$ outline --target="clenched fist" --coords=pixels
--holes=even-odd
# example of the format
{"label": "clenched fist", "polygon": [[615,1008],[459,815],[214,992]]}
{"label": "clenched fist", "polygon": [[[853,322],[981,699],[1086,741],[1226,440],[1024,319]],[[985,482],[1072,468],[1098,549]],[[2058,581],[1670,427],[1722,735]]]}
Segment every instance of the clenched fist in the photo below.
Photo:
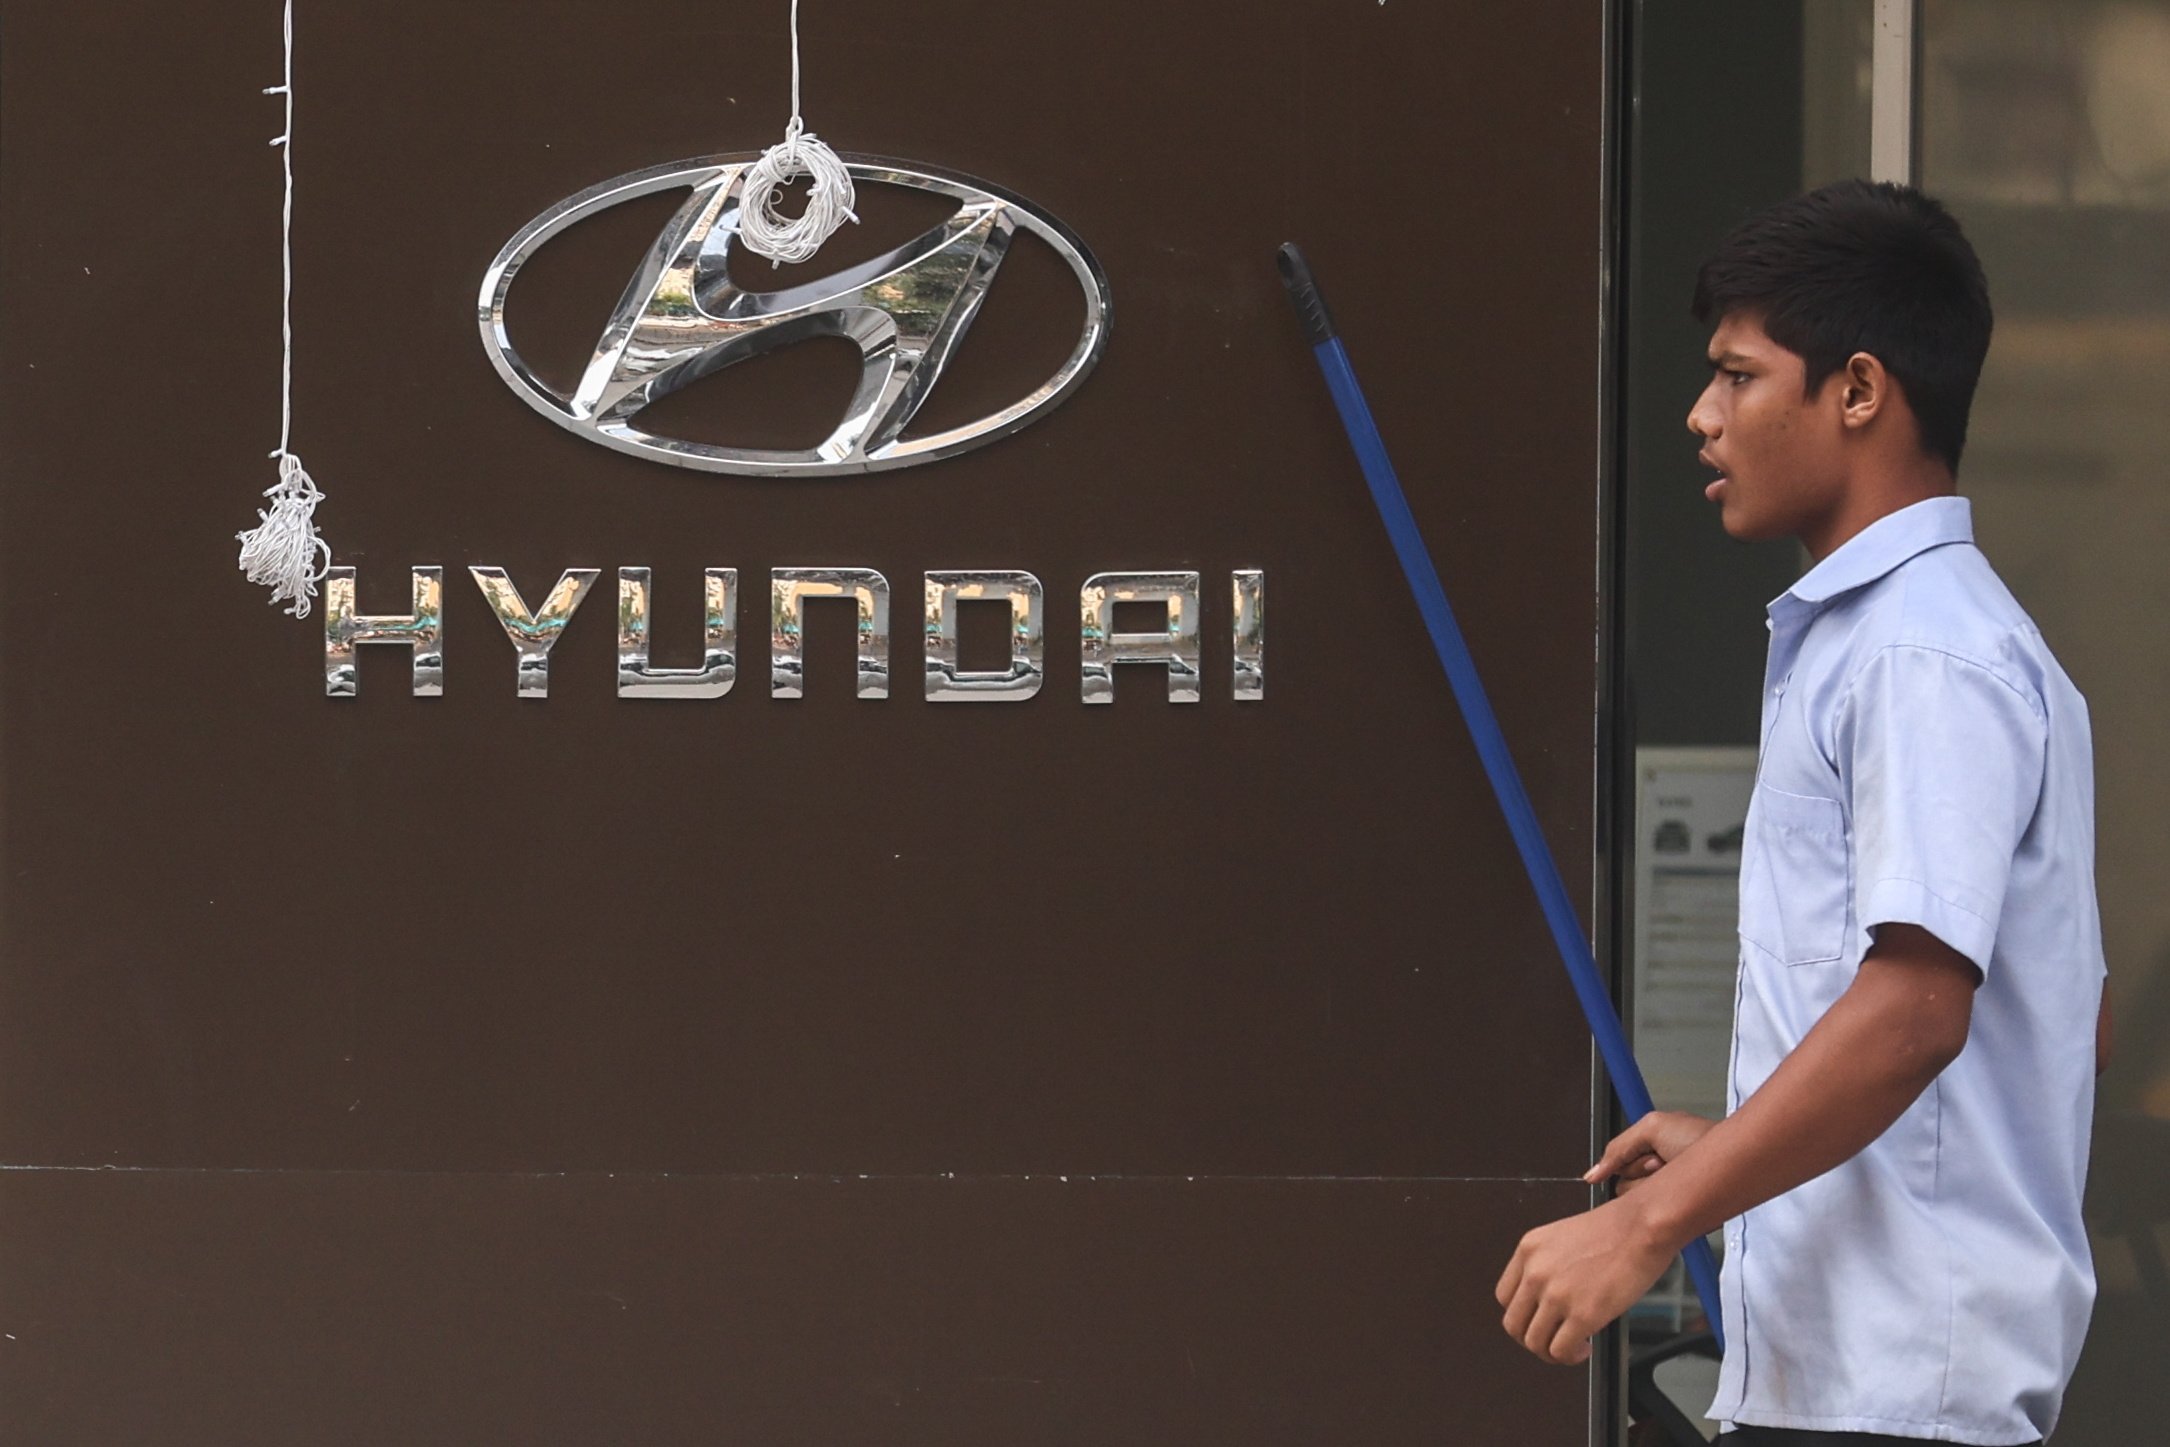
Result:
{"label": "clenched fist", "polygon": [[[1639,1199],[1619,1199],[1588,1212],[1533,1230],[1523,1237],[1496,1290],[1506,1332],[1543,1360],[1567,1366],[1588,1360],[1593,1335],[1620,1316],[1660,1277],[1683,1242],[1672,1240],[1649,1219]],[[1583,1179],[1594,1184],[1614,1177],[1623,1196],[1691,1148],[1715,1123],[1699,1117],[1671,1112],[1649,1114],[1612,1141]]]}

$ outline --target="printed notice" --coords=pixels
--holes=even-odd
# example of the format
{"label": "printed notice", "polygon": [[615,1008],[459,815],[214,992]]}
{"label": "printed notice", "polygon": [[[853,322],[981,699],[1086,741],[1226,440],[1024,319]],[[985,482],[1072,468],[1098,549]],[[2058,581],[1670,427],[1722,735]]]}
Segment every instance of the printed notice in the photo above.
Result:
{"label": "printed notice", "polygon": [[1756,756],[1754,748],[1652,749],[1638,750],[1632,963],[1634,1048],[1657,1106],[1715,1117],[1725,1114],[1725,1091],[1737,963],[1738,882],[1745,817],[1753,785]]}

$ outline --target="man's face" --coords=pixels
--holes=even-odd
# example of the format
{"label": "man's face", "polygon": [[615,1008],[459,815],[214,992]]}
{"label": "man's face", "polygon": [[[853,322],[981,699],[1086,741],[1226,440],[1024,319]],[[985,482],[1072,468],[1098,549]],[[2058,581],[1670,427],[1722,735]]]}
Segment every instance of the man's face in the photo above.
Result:
{"label": "man's face", "polygon": [[1721,524],[1733,538],[1748,541],[1819,535],[1840,504],[1845,472],[1840,447],[1843,434],[1839,404],[1843,371],[1828,378],[1815,396],[1804,396],[1804,362],[1800,356],[1770,340],[1756,316],[1730,315],[1718,324],[1707,349],[1713,376],[1687,417],[1687,425],[1704,443],[1699,459],[1721,475],[1704,493],[1721,507]]}

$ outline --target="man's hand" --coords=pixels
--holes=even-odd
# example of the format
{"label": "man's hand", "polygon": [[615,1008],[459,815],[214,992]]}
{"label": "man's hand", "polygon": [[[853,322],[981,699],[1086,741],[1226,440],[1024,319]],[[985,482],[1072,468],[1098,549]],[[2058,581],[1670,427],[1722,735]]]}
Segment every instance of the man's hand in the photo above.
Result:
{"label": "man's hand", "polygon": [[1587,1339],[1628,1308],[1662,1272],[1676,1250],[1729,1219],[1845,1162],[1884,1132],[1965,1047],[1978,971],[1969,960],[1917,925],[1882,925],[1853,982],[1756,1092],[1722,1123],[1653,1116],[1614,1142],[1593,1172],[1623,1168],[1638,1182],[1632,1195],[1528,1234],[1495,1292],[1509,1333],[1545,1360],[1567,1364],[1587,1359]]}
{"label": "man's hand", "polygon": [[1623,1196],[1696,1143],[1715,1125],[1715,1121],[1685,1113],[1652,1111],[1610,1142],[1598,1162],[1582,1178],[1591,1185],[1616,1177],[1616,1191]]}
{"label": "man's hand", "polygon": [[[1569,1366],[1587,1360],[1590,1337],[1630,1307],[1664,1272],[1674,1252],[1656,1240],[1638,1211],[1614,1204],[1534,1230],[1523,1238],[1494,1295],[1506,1311],[1503,1323],[1508,1334],[1544,1360]],[[1613,1140],[1583,1179],[1593,1184],[1615,1176],[1622,1196],[1694,1145],[1716,1122],[1678,1112],[1651,1112]]]}
{"label": "man's hand", "polygon": [[1524,1236],[1494,1295],[1505,1311],[1505,1331],[1543,1360],[1566,1366],[1588,1360],[1591,1337],[1626,1311],[1662,1276],[1677,1248],[1653,1235],[1633,1201],[1614,1201],[1589,1212],[1538,1228]]}

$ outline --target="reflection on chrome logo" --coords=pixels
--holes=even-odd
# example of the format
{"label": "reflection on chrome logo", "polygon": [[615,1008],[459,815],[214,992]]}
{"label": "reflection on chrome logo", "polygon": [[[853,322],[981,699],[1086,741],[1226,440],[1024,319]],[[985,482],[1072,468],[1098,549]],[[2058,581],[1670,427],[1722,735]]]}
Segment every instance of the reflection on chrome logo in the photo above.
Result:
{"label": "reflection on chrome logo", "polygon": [[[900,468],[950,457],[1015,431],[1063,400],[1088,374],[1106,345],[1110,311],[1109,284],[1095,259],[1067,228],[1014,195],[960,175],[873,158],[845,158],[855,183],[904,187],[955,200],[959,209],[947,220],[884,255],[816,282],[756,294],[737,287],[727,272],[741,214],[743,177],[755,157],[737,156],[676,163],[631,174],[584,191],[535,218],[508,242],[485,275],[478,312],[483,342],[501,376],[531,407],[580,436],[617,450],[688,468],[739,475],[825,476]],[[504,320],[508,292],[522,265],[549,240],[582,219],[636,198],[680,188],[690,194],[643,261],[603,333],[575,392],[562,396],[538,378],[512,346]],[[1074,349],[1055,375],[994,415],[923,438],[902,436],[964,337],[1019,229],[1045,240],[1070,267],[1085,294],[1084,326]],[[737,449],[653,435],[638,425],[642,409],[672,392],[737,361],[813,336],[841,336],[858,344],[862,360],[861,378],[845,417],[819,446],[802,452]]]}
{"label": "reflection on chrome logo", "polygon": [[[1022,702],[1039,693],[1045,674],[1044,588],[1036,575],[1020,570],[926,571],[920,616],[925,696],[931,702]],[[1199,572],[1094,573],[1079,589],[1080,693],[1085,704],[1113,703],[1118,664],[1164,665],[1170,703],[1195,703],[1201,700],[1203,597]],[[869,567],[772,568],[768,580],[770,693],[777,699],[804,695],[807,600],[832,597],[852,604],[858,698],[887,698],[891,679],[891,586],[882,573]],[[650,660],[651,569],[621,566],[617,581],[617,696],[628,699],[714,699],[731,692],[738,674],[739,584],[735,568],[704,569],[702,660],[697,666],[657,667]],[[410,569],[410,612],[361,615],[355,567],[341,565],[326,575],[325,680],[329,696],[351,698],[358,694],[357,648],[370,644],[406,647],[412,656],[412,692],[437,697],[444,691],[444,569],[433,566]],[[516,687],[520,698],[547,698],[550,685],[550,655],[601,573],[595,568],[566,568],[538,605],[530,605],[502,567],[474,564],[469,572],[514,650]],[[1265,688],[1265,574],[1246,568],[1229,575],[1230,697],[1237,701],[1262,701]],[[1001,669],[965,670],[960,661],[959,611],[964,602],[1002,603],[1008,612],[1009,663]],[[1161,627],[1118,631],[1114,609],[1128,603],[1158,607]]]}

